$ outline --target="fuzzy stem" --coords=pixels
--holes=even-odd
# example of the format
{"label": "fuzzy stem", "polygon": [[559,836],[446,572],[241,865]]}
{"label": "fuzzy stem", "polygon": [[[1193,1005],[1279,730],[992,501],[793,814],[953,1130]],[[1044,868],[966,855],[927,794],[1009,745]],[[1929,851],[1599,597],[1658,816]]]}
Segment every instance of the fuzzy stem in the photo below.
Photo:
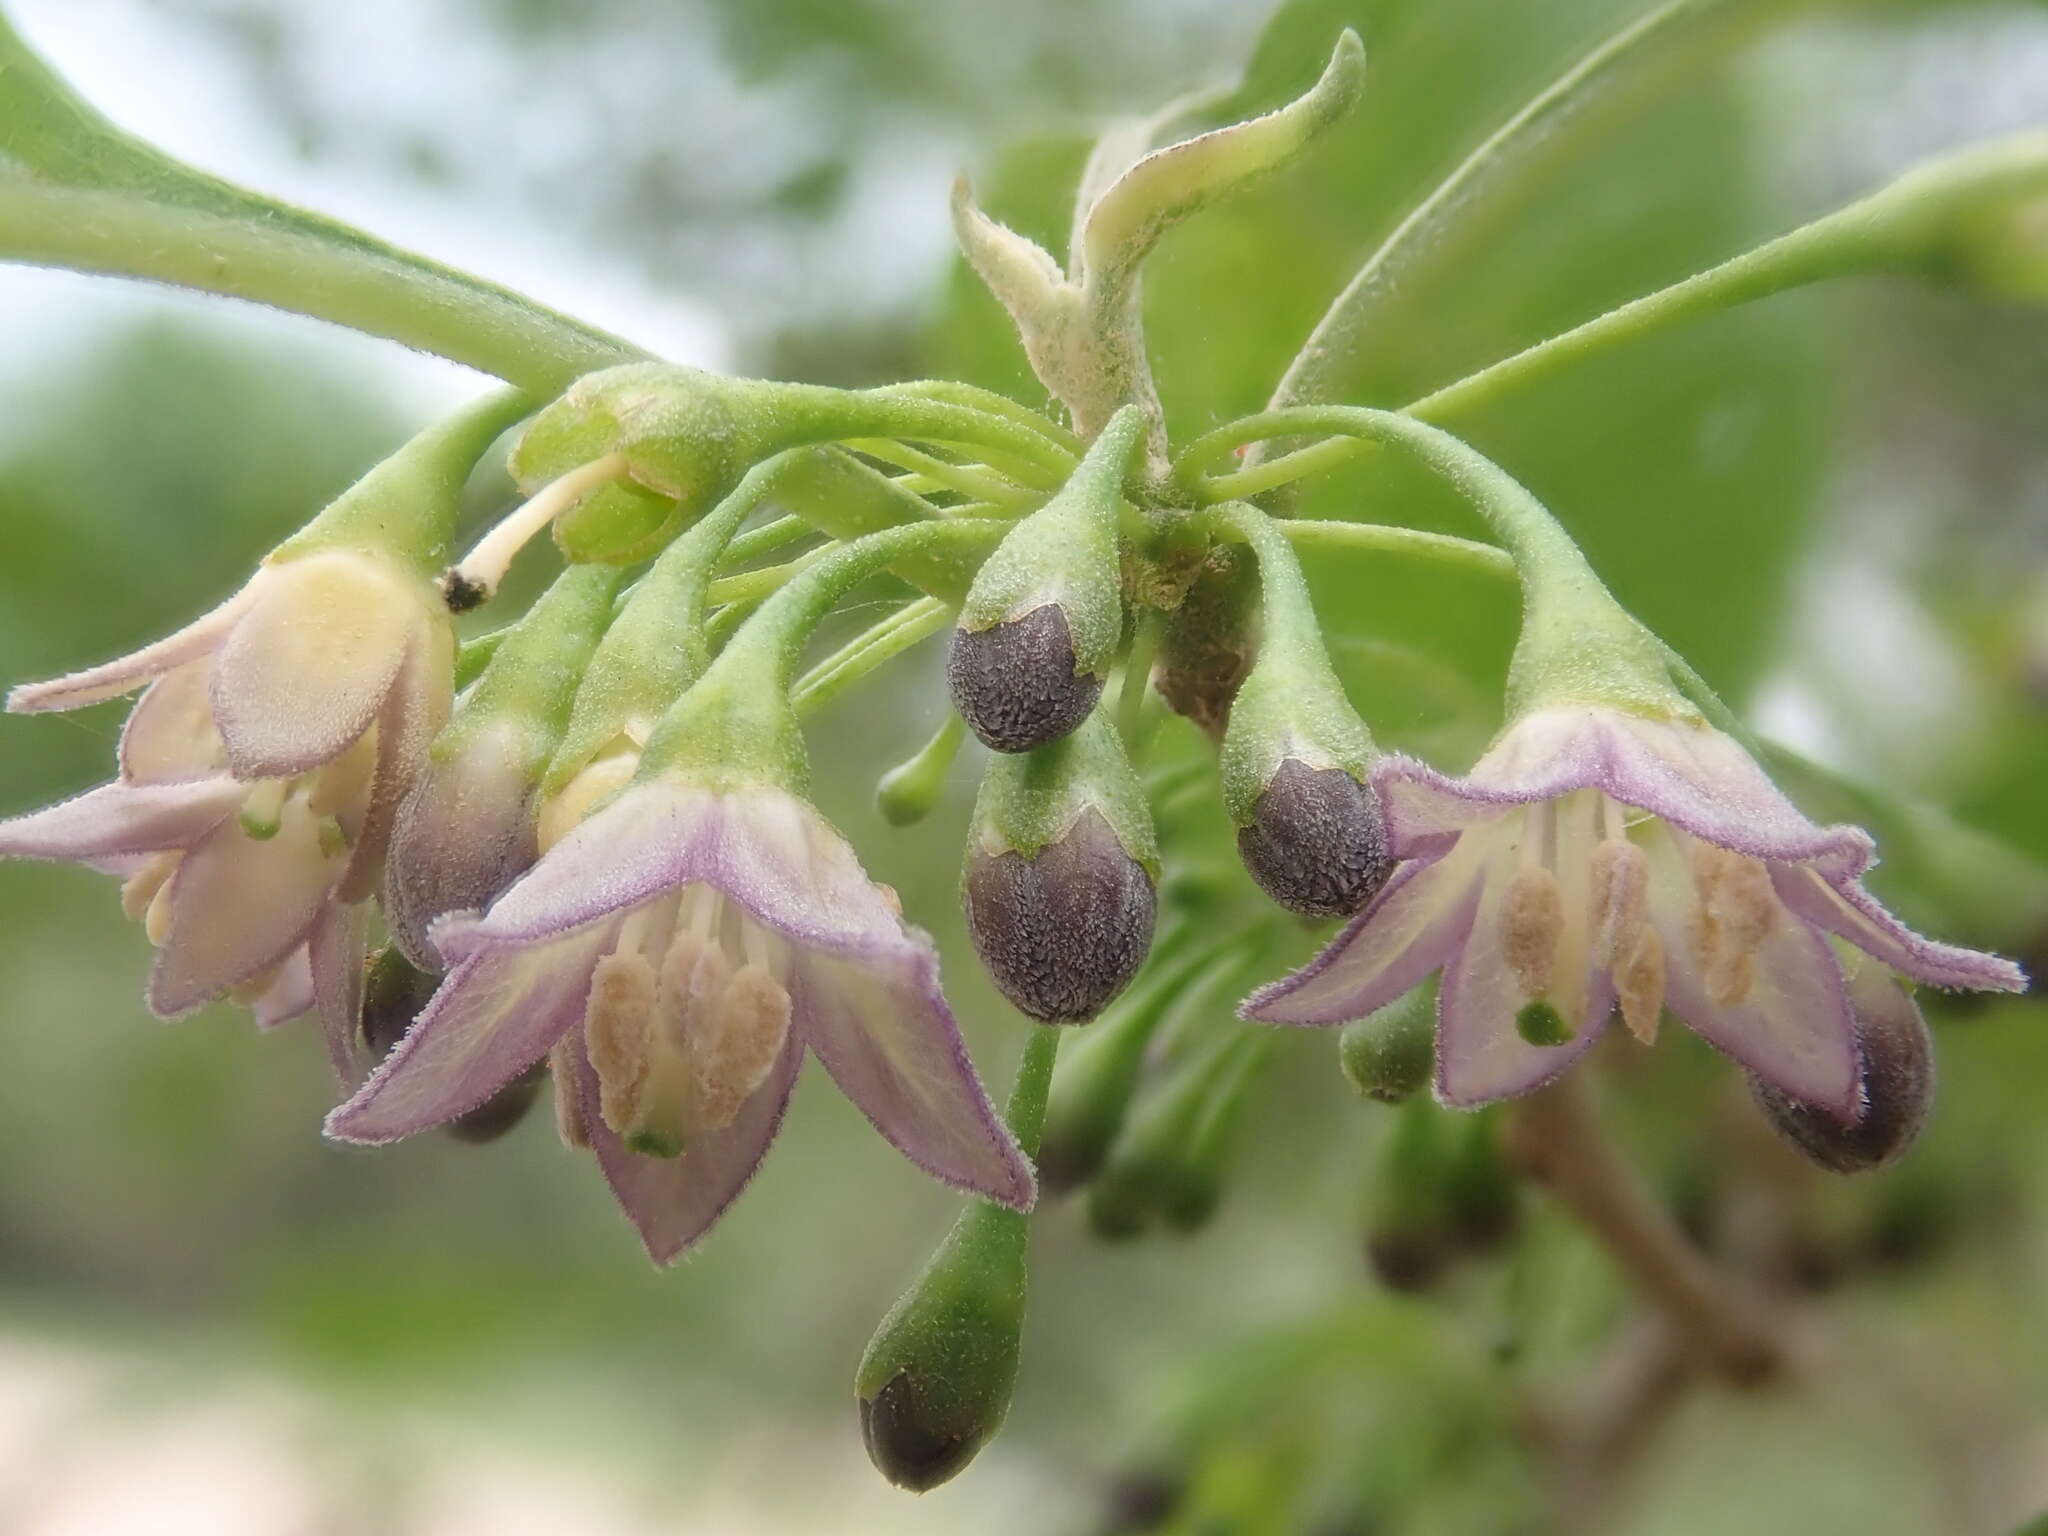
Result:
{"label": "fuzzy stem", "polygon": [[906,604],[815,665],[796,683],[792,698],[799,713],[808,713],[830,702],[846,689],[948,625],[953,609],[937,599],[925,597]]}
{"label": "fuzzy stem", "polygon": [[1739,1387],[1759,1384],[1777,1374],[1785,1364],[1785,1342],[1682,1235],[1631,1174],[1601,1132],[1576,1075],[1569,1075],[1520,1101],[1509,1125],[1509,1147],[1529,1175],[1547,1187],[1583,1224],[1666,1317],[1701,1364]]}

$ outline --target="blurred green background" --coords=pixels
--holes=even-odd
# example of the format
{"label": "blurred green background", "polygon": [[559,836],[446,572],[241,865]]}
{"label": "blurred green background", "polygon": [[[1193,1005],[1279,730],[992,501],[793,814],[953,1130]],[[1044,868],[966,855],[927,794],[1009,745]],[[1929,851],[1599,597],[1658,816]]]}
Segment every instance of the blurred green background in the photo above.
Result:
{"label": "blurred green background", "polygon": [[[1613,1277],[1561,1223],[1537,1222],[1520,1257],[1422,1301],[1378,1291],[1360,1260],[1361,1204],[1386,1114],[1351,1098],[1327,1038],[1289,1038],[1249,1118],[1224,1209],[1199,1235],[1105,1245],[1062,1203],[1039,1218],[1023,1380],[1006,1433],[959,1481],[918,1501],[884,1486],[860,1451],[849,1382],[866,1334],[947,1225],[956,1200],[895,1157],[812,1067],[764,1174],[697,1257],[654,1273],[585,1158],[564,1155],[541,1114],[501,1145],[339,1150],[315,1134],[333,1087],[311,1030],[259,1038],[233,1009],[158,1025],[138,1002],[148,951],[105,881],[77,869],[0,865],[0,1532],[1089,1532],[1136,1468],[1194,1482],[1211,1532],[1541,1532],[1559,1518],[1513,1431],[1515,1393],[1582,1365],[1622,1305]],[[1056,247],[1092,129],[1246,68],[1236,108],[1272,106],[1311,79],[1340,25],[1357,26],[1371,55],[1366,103],[1304,164],[1169,238],[1150,270],[1146,306],[1163,397],[1179,438],[1258,405],[1329,296],[1398,217],[1510,110],[1642,6],[1635,0],[1298,0],[1276,14],[1236,1],[911,0],[9,0],[22,32],[116,119],[200,163],[568,306],[680,360],[839,384],[953,373],[1041,404],[1004,320],[947,249],[945,187],[964,165],[990,212]],[[1557,510],[1625,600],[1766,727],[1877,786],[1924,795],[2038,858],[2048,857],[2048,315],[1973,295],[1872,282],[1788,297],[1617,353],[1462,425]],[[1936,1016],[1945,1079],[1933,1129],[1901,1170],[1814,1198],[1836,1268],[1813,1331],[1831,1386],[1756,1398],[1703,1393],[1660,1432],[1600,1513],[1632,1533],[1998,1533],[2048,1503],[2048,1044],[2038,1003],[2008,1002]],[[0,272],[0,677],[38,678],[116,653],[215,602],[261,553],[476,379],[310,323],[60,274]],[[1748,6],[1760,37],[1662,102],[1596,115],[1533,167],[1494,216],[1411,271],[1355,368],[1352,399],[1393,404],[1846,200],[1923,154],[2048,118],[2048,6],[1953,3]],[[1458,759],[1484,741],[1514,613],[1478,580],[1335,554],[1316,579],[1355,697],[1387,742]],[[975,762],[927,824],[888,832],[868,809],[873,780],[935,725],[943,700],[931,646],[818,724],[819,798],[942,945],[976,1059],[1003,1080],[1025,1027],[974,973],[952,897]],[[1687,1039],[1607,1084],[1632,1156],[1679,1198],[1741,1158],[1724,1106],[1730,1073]],[[0,812],[40,805],[104,776],[120,706],[68,718],[0,718]],[[1884,893],[1947,938],[2021,948],[2048,937],[2048,915],[1994,884],[1960,916],[1900,869]],[[1467,514],[1428,482],[1379,462],[1331,481],[1310,505],[1473,533]],[[1914,1235],[1879,1265],[1885,1222]]]}

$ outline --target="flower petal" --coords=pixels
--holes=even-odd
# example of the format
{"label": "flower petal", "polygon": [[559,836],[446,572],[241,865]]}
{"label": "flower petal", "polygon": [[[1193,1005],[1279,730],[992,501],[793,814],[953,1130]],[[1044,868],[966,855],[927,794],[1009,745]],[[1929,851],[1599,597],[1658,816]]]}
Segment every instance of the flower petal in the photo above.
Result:
{"label": "flower petal", "polygon": [[1391,850],[1405,858],[1415,846],[1497,816],[1504,807],[1553,798],[1591,786],[1629,806],[1645,810],[1709,842],[1761,860],[1813,864],[1831,877],[1857,875],[1872,863],[1872,842],[1859,828],[1817,826],[1800,813],[1734,739],[1710,727],[1644,718],[1605,708],[1580,706],[1539,710],[1518,719],[1464,779],[1452,779],[1408,757],[1386,757],[1374,768],[1373,781],[1386,803]]}
{"label": "flower petal", "polygon": [[1747,996],[1734,1006],[1714,1001],[1695,946],[1692,922],[1698,899],[1682,835],[1661,829],[1641,841],[1650,864],[1650,916],[1665,951],[1668,1008],[1688,1027],[1750,1071],[1802,1103],[1825,1107],[1849,1121],[1858,1113],[1860,1060],[1841,966],[1821,932],[1794,913],[1781,909],[1771,931],[1753,953]]}
{"label": "flower petal", "polygon": [[658,1264],[671,1263],[701,1238],[738,1197],[755,1172],[778,1131],[795,1085],[802,1059],[802,1043],[792,1031],[763,1084],[742,1105],[736,1118],[724,1128],[694,1133],[676,1158],[643,1157],[627,1150],[603,1120],[596,1076],[580,1043],[567,1055],[577,1079],[573,1084],[557,1083],[555,1091],[577,1093],[582,1109],[581,1118],[602,1171],[620,1205],[638,1230],[649,1256]]}
{"label": "flower petal", "polygon": [[146,682],[211,652],[254,600],[253,582],[200,618],[170,636],[100,666],[45,682],[17,686],[8,694],[7,709],[15,714],[76,709],[133,691]]}
{"label": "flower petal", "polygon": [[295,775],[334,758],[370,726],[407,657],[413,634],[427,612],[416,594],[364,557],[330,552],[267,567],[251,585],[257,599],[221,643],[211,672],[214,716],[237,776],[249,779]]}
{"label": "flower petal", "polygon": [[308,940],[311,981],[330,1060],[338,1079],[351,1089],[360,1083],[363,1073],[361,1034],[368,905],[337,902],[326,905]]}
{"label": "flower petal", "polygon": [[305,940],[340,875],[341,860],[324,853],[317,820],[299,798],[284,805],[276,833],[265,839],[250,838],[235,817],[224,821],[181,861],[166,891],[171,910],[169,928],[151,974],[148,997],[150,1009],[167,1018],[181,1014],[279,962]]}
{"label": "flower petal", "polygon": [[939,986],[935,958],[927,944],[910,944],[888,957],[846,957],[811,948],[796,951],[790,981],[793,1023],[840,1087],[893,1146],[934,1177],[1016,1209],[1029,1209],[1036,1196],[1035,1180],[1029,1165],[987,1098]]}
{"label": "flower petal", "polygon": [[202,658],[174,669],[155,680],[129,713],[119,743],[120,774],[124,780],[136,783],[167,783],[228,774],[225,750],[212,719],[209,663]]}
{"label": "flower petal", "polygon": [[596,962],[615,942],[617,922],[596,922],[535,944],[481,946],[454,968],[409,1031],[352,1098],[327,1117],[326,1134],[343,1141],[379,1143],[401,1139],[475,1109],[543,1057],[562,1036],[581,1023]]}
{"label": "flower petal", "polygon": [[513,724],[469,735],[459,751],[431,759],[398,809],[391,840],[385,883],[385,911],[394,942],[421,969],[438,970],[442,963],[428,937],[431,921],[450,912],[483,910],[537,859],[537,844],[531,800],[534,787],[521,743],[525,731]]}
{"label": "flower petal", "polygon": [[2027,976],[2018,966],[2000,957],[1928,940],[1900,923],[1855,881],[1830,882],[1811,869],[1776,866],[1772,869],[1774,886],[1785,905],[1807,921],[1836,934],[1897,972],[1932,986],[1961,990],[2022,992],[2027,989]]}
{"label": "flower petal", "polygon": [[204,839],[238,808],[249,790],[227,777],[162,785],[107,784],[43,810],[0,822],[0,856],[93,862],[194,846]]}
{"label": "flower petal", "polygon": [[1332,1025],[1360,1018],[1395,1000],[1443,965],[1462,930],[1465,911],[1480,876],[1483,848],[1462,845],[1439,859],[1414,859],[1403,864],[1375,899],[1303,968],[1254,992],[1238,1010],[1242,1018],[1280,1024]]}
{"label": "flower petal", "polygon": [[273,980],[249,1005],[258,1029],[267,1032],[303,1016],[315,1003],[313,977],[306,946],[301,946],[281,963]]}
{"label": "flower petal", "polygon": [[384,870],[391,829],[400,805],[427,761],[428,749],[450,714],[453,670],[453,632],[439,624],[413,637],[398,675],[377,716],[376,766],[366,807],[354,832],[352,859],[342,893],[347,900],[362,900],[372,892]]}
{"label": "flower petal", "polygon": [[1456,955],[1446,966],[1439,994],[1436,1093],[1445,1105],[1467,1108],[1529,1092],[1557,1077],[1596,1043],[1609,1024],[1613,1003],[1612,985],[1605,971],[1593,974],[1584,990],[1584,1004],[1570,1040],[1555,1046],[1532,1045],[1517,1030],[1517,1015],[1527,999],[1505,952],[1504,914],[1506,888],[1515,871],[1511,861],[1494,860],[1483,888],[1472,894],[1461,916]]}

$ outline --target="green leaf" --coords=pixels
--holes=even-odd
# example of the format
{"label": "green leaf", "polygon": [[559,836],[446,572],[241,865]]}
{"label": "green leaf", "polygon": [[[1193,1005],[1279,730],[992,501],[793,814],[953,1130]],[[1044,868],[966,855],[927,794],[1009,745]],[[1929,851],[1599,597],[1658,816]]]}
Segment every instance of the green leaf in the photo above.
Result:
{"label": "green leaf", "polygon": [[185,165],[119,129],[73,92],[0,16],[0,259],[148,279],[264,303],[380,336],[477,368],[538,393],[554,393],[582,373],[644,355],[628,343],[535,304],[521,295],[391,246],[349,226],[249,191]]}

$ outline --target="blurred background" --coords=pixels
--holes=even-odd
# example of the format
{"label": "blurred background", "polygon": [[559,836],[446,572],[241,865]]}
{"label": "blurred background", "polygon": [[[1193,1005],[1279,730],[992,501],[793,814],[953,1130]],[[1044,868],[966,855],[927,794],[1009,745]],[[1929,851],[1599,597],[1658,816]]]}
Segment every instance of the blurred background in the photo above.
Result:
{"label": "blurred background", "polygon": [[[1626,1310],[1616,1280],[1577,1234],[1535,1209],[1512,1259],[1465,1267],[1434,1296],[1392,1294],[1361,1259],[1387,1111],[1355,1100],[1326,1037],[1288,1038],[1241,1131],[1223,1208],[1197,1233],[1104,1243],[1069,1201],[1039,1217],[1023,1377],[1005,1434],[957,1482],[918,1500],[887,1487],[862,1455],[849,1383],[865,1337],[948,1224],[957,1201],[893,1155],[811,1067],[764,1174],[696,1257],[653,1272],[588,1161],[560,1150],[543,1114],[488,1149],[430,1138],[372,1153],[318,1139],[333,1084],[312,1030],[259,1038],[235,1009],[159,1025],[138,1001],[148,953],[105,881],[74,868],[0,867],[0,1532],[6,1535],[975,1531],[1444,1532],[1543,1532],[1557,1515],[1511,1409],[1521,1391],[1575,1379]],[[1112,117],[1242,78],[1218,114],[1273,106],[1311,80],[1341,25],[1358,27],[1371,55],[1365,104],[1305,163],[1170,237],[1152,266],[1146,304],[1160,387],[1178,437],[1255,407],[1347,273],[1469,147],[1596,41],[1645,9],[1639,0],[1051,0],[353,0],[6,0],[23,34],[113,119],[192,162],[532,293],[682,362],[842,385],[950,373],[1042,403],[1003,318],[949,250],[945,192],[964,167],[992,213],[1057,249],[1088,137]],[[1612,354],[1464,425],[1576,531],[1619,595],[1768,730],[1877,787],[1924,797],[2031,857],[2048,860],[2048,313],[1977,294],[1870,281],[1787,297]],[[1687,1398],[1608,1482],[1598,1518],[1627,1533],[2001,1533],[2048,1505],[2048,1018],[2027,1001],[1931,1006],[1945,1075],[1933,1126],[1903,1167],[1852,1186],[1807,1189],[1799,1306],[1823,1316],[1828,1388]],[[262,553],[413,430],[481,386],[473,374],[311,322],[70,274],[0,269],[0,678],[48,676],[126,649],[215,602]],[[2048,121],[2048,6],[1750,3],[1711,69],[1570,128],[1488,219],[1411,270],[1353,369],[1351,399],[1391,405],[1839,204],[1929,152]],[[1355,697],[1384,739],[1462,767],[1490,731],[1513,608],[1476,580],[1341,555],[1317,579]],[[952,894],[977,764],[963,757],[940,813],[909,833],[881,827],[871,785],[939,719],[932,647],[819,722],[819,799],[941,943],[977,1061],[1003,1081],[1026,1027],[975,974]],[[1653,1066],[1611,1070],[1605,1091],[1631,1156],[1682,1207],[1747,1155],[1726,1103],[1731,1071],[1670,1030]],[[1943,938],[2048,953],[2038,886],[1972,863],[1943,835],[1900,844],[1877,886]],[[0,722],[0,813],[37,806],[105,775],[121,709]],[[1430,484],[1380,463],[1317,492],[1331,507],[1470,533],[1465,513]],[[479,523],[507,492],[478,485]],[[1290,932],[1271,969],[1309,951]]]}

